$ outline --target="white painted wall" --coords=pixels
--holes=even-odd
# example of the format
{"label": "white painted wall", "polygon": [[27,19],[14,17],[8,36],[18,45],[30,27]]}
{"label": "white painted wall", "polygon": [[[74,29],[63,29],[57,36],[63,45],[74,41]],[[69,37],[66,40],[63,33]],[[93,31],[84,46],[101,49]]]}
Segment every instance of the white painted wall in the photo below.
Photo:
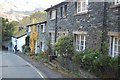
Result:
{"label": "white painted wall", "polygon": [[17,43],[17,49],[22,52],[22,47],[25,43],[25,38],[28,36],[26,35],[23,36],[17,39],[13,37],[12,38],[12,50],[15,51],[14,48],[14,47]]}
{"label": "white painted wall", "polygon": [[11,36],[12,47],[12,51],[15,52],[14,47],[16,44],[16,38],[12,37]]}
{"label": "white painted wall", "polygon": [[25,38],[28,36],[26,35],[17,39],[17,49],[21,51],[22,53],[22,47],[25,43]]}

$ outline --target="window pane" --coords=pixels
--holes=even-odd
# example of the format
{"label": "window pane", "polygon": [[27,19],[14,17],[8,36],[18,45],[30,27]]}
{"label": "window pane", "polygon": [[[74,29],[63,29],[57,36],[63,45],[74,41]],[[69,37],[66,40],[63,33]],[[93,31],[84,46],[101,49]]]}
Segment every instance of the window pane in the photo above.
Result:
{"label": "window pane", "polygon": [[118,40],[118,45],[120,45],[120,40]]}
{"label": "window pane", "polygon": [[60,16],[63,17],[63,7],[60,7],[60,14],[61,12]]}
{"label": "window pane", "polygon": [[84,35],[81,35],[81,40],[84,41]]}
{"label": "window pane", "polygon": [[77,43],[76,48],[78,51],[79,49],[79,45]]}
{"label": "window pane", "polygon": [[52,19],[55,19],[56,14],[56,10],[52,11]]}
{"label": "window pane", "polygon": [[115,51],[117,51],[117,45],[115,45],[114,50]]}
{"label": "window pane", "polygon": [[84,45],[84,41],[81,41],[81,45]]}
{"label": "window pane", "polygon": [[64,8],[64,16],[67,16],[67,5],[65,5]]}
{"label": "window pane", "polygon": [[118,52],[114,52],[114,56],[118,56]]}
{"label": "window pane", "polygon": [[79,50],[80,38],[80,36],[78,35],[76,35],[76,50]]}
{"label": "window pane", "polygon": [[118,52],[120,55],[120,44],[118,47]]}
{"label": "window pane", "polygon": [[115,38],[115,44],[117,44],[117,38]]}
{"label": "window pane", "polygon": [[83,50],[83,46],[80,46],[80,50]]}
{"label": "window pane", "polygon": [[86,9],[86,2],[82,2],[82,11],[85,11]]}
{"label": "window pane", "polygon": [[80,44],[80,42],[79,39],[80,41],[80,36],[78,34],[77,36],[77,44]]}
{"label": "window pane", "polygon": [[54,43],[55,37],[54,39],[54,34],[51,34],[51,44],[55,44]]}
{"label": "window pane", "polygon": [[78,2],[77,5],[77,12],[80,12],[81,10],[81,2]]}

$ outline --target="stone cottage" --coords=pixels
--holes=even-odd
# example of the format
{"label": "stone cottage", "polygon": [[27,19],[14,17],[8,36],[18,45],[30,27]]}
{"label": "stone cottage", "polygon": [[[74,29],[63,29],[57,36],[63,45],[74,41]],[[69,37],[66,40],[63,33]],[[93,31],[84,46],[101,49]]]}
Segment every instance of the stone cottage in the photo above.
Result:
{"label": "stone cottage", "polygon": [[[105,47],[106,45],[106,49],[109,55],[113,57],[115,56],[119,56],[117,55],[120,54],[120,19],[120,1],[118,0],[116,0],[112,2],[90,2],[90,0],[74,0],[76,1],[68,2],[62,2],[45,10],[47,13],[47,26],[49,29],[49,33],[51,40],[51,44],[54,44],[55,40],[55,34],[60,35],[58,34],[62,34],[64,35],[69,34],[73,35],[74,39],[74,46],[76,51],[82,51],[86,49],[99,49],[103,50]],[[103,44],[104,43],[106,44]]]}
{"label": "stone cottage", "polygon": [[[42,51],[43,53],[47,48],[46,39],[47,41],[46,37],[47,39],[47,35],[45,34],[49,34],[47,32],[46,22],[47,23],[45,20],[44,22],[36,23],[28,25],[26,27],[27,36],[30,36],[34,26],[35,26],[35,31],[36,31],[38,35],[37,34],[37,39],[34,44],[35,44],[34,47],[35,50],[34,53],[38,53]],[[34,34],[34,36],[35,36],[35,35]]]}

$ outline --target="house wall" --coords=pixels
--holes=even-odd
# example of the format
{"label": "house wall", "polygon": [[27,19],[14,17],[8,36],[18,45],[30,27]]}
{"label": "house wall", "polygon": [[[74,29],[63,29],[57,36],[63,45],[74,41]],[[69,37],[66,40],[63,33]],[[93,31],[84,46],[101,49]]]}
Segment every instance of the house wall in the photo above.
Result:
{"label": "house wall", "polygon": [[[42,23],[38,23],[32,24],[27,26],[26,31],[29,36],[30,34],[32,30],[31,30],[34,24],[35,27],[36,25],[36,31],[38,34],[37,41],[35,43],[35,54],[42,52],[41,51],[45,52],[43,51],[47,50],[47,45],[46,41],[47,43],[48,33],[48,29],[46,25],[46,22],[40,22]],[[44,32],[42,32],[41,24],[42,25],[44,25]],[[41,45],[42,42],[42,47]]]}
{"label": "house wall", "polygon": [[11,38],[12,44],[12,48],[13,52],[15,52],[14,48],[16,44],[17,46],[17,50],[21,51],[22,53],[22,47],[25,43],[25,38],[28,36],[26,35],[23,36],[19,38],[13,37]]}
{"label": "house wall", "polygon": [[25,43],[25,38],[28,36],[26,35],[17,39],[17,47],[19,48],[16,48],[22,52],[22,47]]}
{"label": "house wall", "polygon": [[[47,23],[43,23],[39,25],[38,32],[38,42],[39,50],[45,52],[43,51],[47,50],[47,42],[48,34],[48,30],[46,24]],[[44,31],[42,31],[41,26],[42,25],[44,25]]]}
{"label": "house wall", "polygon": [[[87,11],[87,13],[79,14],[76,13],[75,2],[70,2],[68,3],[67,4],[67,18],[61,18],[58,16],[58,21],[57,25],[59,30],[68,31],[73,34],[73,31],[79,31],[79,32],[83,31],[87,32],[86,39],[86,48],[100,48],[100,44],[99,44],[101,40],[99,35],[101,31],[101,29],[103,22],[102,24],[103,14],[103,3],[97,2],[99,3],[95,2],[97,3],[91,3],[93,2],[89,3],[88,13]],[[49,29],[54,29],[55,27],[55,20],[50,20],[49,17],[49,10],[48,13],[48,18],[47,22],[48,20],[47,24],[49,27]],[[58,8],[58,14],[59,16],[60,14],[60,9],[58,6],[57,10]]]}
{"label": "house wall", "polygon": [[12,47],[12,51],[15,52],[14,48],[16,44],[16,38],[15,37],[11,37]]}
{"label": "house wall", "polygon": [[[59,7],[56,7],[58,11],[57,20],[58,31],[60,30],[64,31],[68,31],[68,32],[73,34],[74,38],[76,36],[73,33],[73,31],[83,32],[87,32],[86,37],[86,49],[93,48],[93,49],[100,48],[101,48],[101,43],[102,41],[101,36],[102,38],[103,25],[103,21],[104,17],[103,19],[104,11],[104,3],[102,2],[89,2],[88,5],[88,12],[80,14],[76,14],[76,10],[75,5],[77,3],[73,2],[70,2],[66,3],[64,5],[60,5]],[[108,42],[109,36],[107,34],[109,31],[115,31],[119,32],[120,30],[118,26],[118,15],[117,17],[116,13],[120,12],[114,9],[109,8],[115,4],[113,2],[109,2],[107,3],[106,20],[106,28],[103,29],[106,29],[107,33],[106,33],[107,36],[106,37],[107,41],[105,42]],[[47,25],[49,29],[54,31],[55,29],[55,19],[53,20],[50,19],[50,11],[56,8],[51,8],[51,9],[47,11]],[[60,7],[65,5],[67,4],[67,17],[65,18],[61,18],[60,15]],[[105,44],[108,46],[109,46],[109,44]],[[74,41],[75,43],[75,38]]]}

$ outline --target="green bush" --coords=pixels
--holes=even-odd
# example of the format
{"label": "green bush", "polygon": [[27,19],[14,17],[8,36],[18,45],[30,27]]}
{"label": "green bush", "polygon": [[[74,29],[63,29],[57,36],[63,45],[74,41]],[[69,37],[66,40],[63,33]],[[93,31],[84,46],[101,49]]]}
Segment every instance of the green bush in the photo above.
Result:
{"label": "green bush", "polygon": [[110,63],[110,67],[117,73],[119,69],[120,65],[118,62],[119,57],[113,57],[112,59],[111,57]]}
{"label": "green bush", "polygon": [[22,48],[23,53],[27,53],[30,52],[30,47],[25,45],[23,45]]}
{"label": "green bush", "polygon": [[73,40],[71,36],[61,36],[59,37],[58,38],[54,46],[54,48],[57,52],[59,54],[62,56],[64,56],[64,54],[66,54],[68,58],[69,55],[69,57],[73,55],[73,48],[74,50],[73,45]]}
{"label": "green bush", "polygon": [[48,57],[45,52],[42,52],[38,53],[37,57],[38,55],[37,59],[38,57],[41,61],[45,62],[48,62],[49,61]]}
{"label": "green bush", "polygon": [[108,69],[111,57],[107,55],[103,54],[100,54],[100,57],[94,60],[93,63],[96,70],[99,70],[99,72],[104,72]]}
{"label": "green bush", "polygon": [[75,64],[78,64],[82,65],[82,58],[84,54],[81,52],[75,52],[74,57],[73,55],[72,59]]}
{"label": "green bush", "polygon": [[118,69],[119,71],[120,64],[118,64],[118,58],[120,57],[115,57],[113,58],[111,57],[107,54],[101,54],[101,51],[100,50],[96,50],[88,49],[90,50],[86,50],[81,52],[76,52],[72,58],[74,62],[75,63],[80,65],[83,69],[94,72],[96,75],[96,73],[100,76],[109,76],[113,77],[117,75],[118,73]]}

